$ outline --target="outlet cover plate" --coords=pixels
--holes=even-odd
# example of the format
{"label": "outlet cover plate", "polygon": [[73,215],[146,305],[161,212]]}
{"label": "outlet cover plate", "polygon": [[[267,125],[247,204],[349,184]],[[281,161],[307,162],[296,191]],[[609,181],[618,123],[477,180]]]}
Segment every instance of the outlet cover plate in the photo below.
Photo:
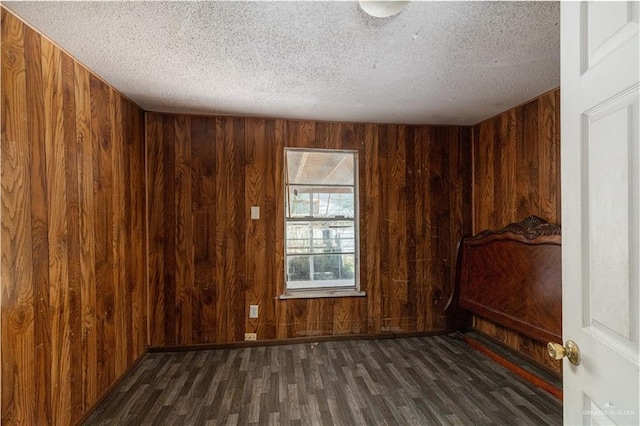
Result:
{"label": "outlet cover plate", "polygon": [[254,318],[258,318],[258,305],[250,305],[249,318],[256,319]]}
{"label": "outlet cover plate", "polygon": [[252,206],[251,209],[251,219],[254,220],[260,219],[260,207],[258,206]]}
{"label": "outlet cover plate", "polygon": [[257,339],[257,333],[245,333],[244,337],[245,337],[244,341],[256,341]]}

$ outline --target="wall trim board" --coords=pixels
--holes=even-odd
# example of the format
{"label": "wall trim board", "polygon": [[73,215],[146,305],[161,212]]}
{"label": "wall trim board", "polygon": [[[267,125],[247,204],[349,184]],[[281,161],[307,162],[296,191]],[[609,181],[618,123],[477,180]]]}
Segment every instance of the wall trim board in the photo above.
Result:
{"label": "wall trim board", "polygon": [[209,350],[230,349],[252,347],[262,347],[288,345],[336,341],[392,339],[418,337],[439,336],[447,334],[442,331],[434,331],[432,332],[381,333],[379,334],[355,334],[335,335],[304,337],[298,337],[283,339],[247,341],[225,343],[203,344],[180,346],[172,346],[164,347],[160,346],[148,348],[149,353],[168,352],[176,352],[202,350]]}

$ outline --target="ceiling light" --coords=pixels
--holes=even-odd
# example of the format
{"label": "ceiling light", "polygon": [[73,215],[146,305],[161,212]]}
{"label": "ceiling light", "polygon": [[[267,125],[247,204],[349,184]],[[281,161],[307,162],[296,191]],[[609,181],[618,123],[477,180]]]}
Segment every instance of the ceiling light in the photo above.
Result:
{"label": "ceiling light", "polygon": [[362,10],[373,17],[384,18],[398,14],[410,1],[398,0],[389,0],[385,1],[369,0],[359,0],[359,4]]}

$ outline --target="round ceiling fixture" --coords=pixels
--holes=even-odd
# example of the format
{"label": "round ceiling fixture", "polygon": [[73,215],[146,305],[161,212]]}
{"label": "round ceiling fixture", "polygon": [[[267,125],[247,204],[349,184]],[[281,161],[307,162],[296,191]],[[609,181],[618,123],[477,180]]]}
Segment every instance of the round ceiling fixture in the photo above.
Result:
{"label": "round ceiling fixture", "polygon": [[389,0],[385,1],[369,0],[359,0],[359,4],[362,10],[373,17],[384,18],[393,16],[400,12],[410,1],[398,0]]}

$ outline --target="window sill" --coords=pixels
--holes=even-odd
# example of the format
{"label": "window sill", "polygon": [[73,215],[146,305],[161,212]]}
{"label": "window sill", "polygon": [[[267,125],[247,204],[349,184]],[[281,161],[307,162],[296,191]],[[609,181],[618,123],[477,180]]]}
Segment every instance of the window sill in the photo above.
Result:
{"label": "window sill", "polygon": [[366,296],[366,292],[362,291],[352,290],[330,290],[325,289],[321,290],[313,290],[293,291],[280,295],[279,300],[294,299],[324,298],[347,297],[362,297]]}

